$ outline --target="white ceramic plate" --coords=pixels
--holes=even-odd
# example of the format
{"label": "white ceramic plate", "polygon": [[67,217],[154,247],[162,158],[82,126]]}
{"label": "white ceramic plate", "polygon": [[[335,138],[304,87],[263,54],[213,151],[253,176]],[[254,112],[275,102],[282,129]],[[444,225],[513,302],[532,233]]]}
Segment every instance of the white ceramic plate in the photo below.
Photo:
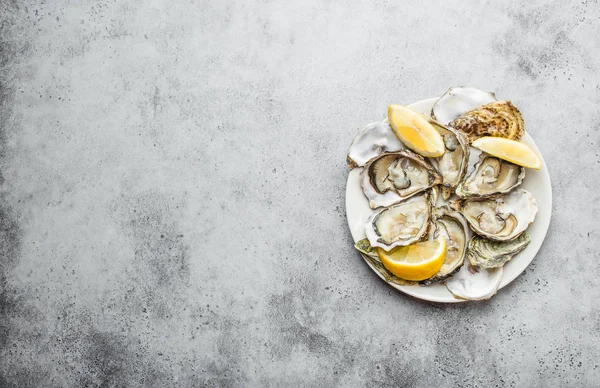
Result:
{"label": "white ceramic plate", "polygon": [[[521,141],[528,145],[542,157],[543,165],[540,170],[527,169],[522,188],[532,193],[537,202],[539,210],[535,220],[528,229],[531,236],[531,241],[527,248],[516,256],[504,266],[503,277],[500,285],[500,289],[506,286],[525,270],[535,257],[543,242],[549,227],[552,208],[552,195],[550,178],[542,155],[531,137],[526,132]],[[346,191],[346,210],[350,231],[355,242],[365,238],[364,229],[367,219],[373,211],[369,206],[368,202],[361,189],[359,177],[362,168],[355,168],[349,172]],[[398,290],[420,299],[437,302],[450,303],[463,302],[464,300],[456,298],[451,294],[443,284],[436,284],[428,286],[403,286],[387,283]],[[437,98],[420,101],[408,106],[413,110],[429,117],[431,109]],[[365,261],[377,275],[383,279],[382,275],[366,260]]]}

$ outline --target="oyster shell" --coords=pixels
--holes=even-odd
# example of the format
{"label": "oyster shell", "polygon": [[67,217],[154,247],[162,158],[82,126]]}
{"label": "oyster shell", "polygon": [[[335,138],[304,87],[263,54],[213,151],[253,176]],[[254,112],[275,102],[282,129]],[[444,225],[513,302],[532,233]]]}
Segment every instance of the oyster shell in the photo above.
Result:
{"label": "oyster shell", "polygon": [[452,87],[446,91],[434,105],[433,104],[431,115],[436,121],[446,126],[463,114],[481,106],[497,100],[494,93],[488,92],[478,89],[470,87]]}
{"label": "oyster shell", "polygon": [[455,297],[468,300],[485,300],[491,298],[497,291],[503,276],[503,267],[488,269],[478,269],[473,267],[467,259],[465,263],[455,275],[446,281],[446,287]]}
{"label": "oyster shell", "polygon": [[465,133],[470,142],[484,136],[489,136],[502,137],[514,140],[519,140],[522,136],[524,132],[524,122],[521,113],[511,101],[494,101],[465,113],[453,121],[450,126]]}
{"label": "oyster shell", "polygon": [[466,221],[461,214],[446,207],[441,207],[433,210],[433,217],[434,229],[431,238],[436,238],[441,235],[445,238],[447,246],[446,254],[444,262],[438,273],[431,278],[420,282],[424,285],[427,285],[444,280],[458,271],[464,262],[470,235],[470,231]]}
{"label": "oyster shell", "polygon": [[365,255],[375,258],[379,260],[379,257],[377,253],[375,248],[372,247],[367,238],[364,238],[364,239],[357,241],[354,246],[359,252]]}
{"label": "oyster shell", "polygon": [[394,133],[386,118],[384,121],[371,123],[359,130],[351,145],[347,155],[347,163],[349,168],[362,167],[371,159],[385,152],[391,152],[400,150],[406,148]]}
{"label": "oyster shell", "polygon": [[476,236],[469,242],[468,253],[468,258],[471,264],[476,267],[485,269],[502,267],[506,263],[514,256],[526,248],[532,239],[526,231],[516,238],[510,241],[495,241]]}
{"label": "oyster shell", "polygon": [[473,170],[464,181],[459,184],[455,191],[457,195],[464,198],[474,196],[489,196],[494,194],[505,193],[510,191],[521,184],[525,176],[525,168],[519,166],[482,152],[479,159]]}
{"label": "oyster shell", "polygon": [[386,282],[395,284],[403,286],[408,286],[417,284],[417,282],[403,279],[396,276],[386,269],[382,263],[375,249],[369,243],[368,239],[363,239],[355,243],[355,247],[361,254],[366,261],[368,261],[377,272],[380,273]]}
{"label": "oyster shell", "polygon": [[366,224],[365,229],[366,236],[370,243],[371,247],[378,247],[388,250],[398,246],[405,246],[417,242],[427,235],[429,228],[431,211],[432,209],[429,193],[423,193],[398,204],[383,209],[372,214],[369,218]]}
{"label": "oyster shell", "polygon": [[382,154],[369,162],[361,173],[361,185],[371,208],[387,206],[400,202],[433,186],[440,183],[442,179],[438,172],[420,156],[409,150],[398,151],[398,152]]}
{"label": "oyster shell", "polygon": [[461,180],[462,181],[467,170],[470,152],[469,142],[464,134],[453,129],[435,122],[430,123],[437,129],[443,139],[446,151],[443,155],[437,158],[429,158],[432,164],[442,176],[442,189],[441,193],[444,200],[448,199]]}
{"label": "oyster shell", "polygon": [[527,228],[534,220],[538,210],[536,202],[533,196],[527,191],[521,189],[512,191],[510,193],[487,198],[472,198],[465,201],[461,204],[462,212],[473,231],[482,236],[493,240],[502,241],[512,240],[524,232]]}

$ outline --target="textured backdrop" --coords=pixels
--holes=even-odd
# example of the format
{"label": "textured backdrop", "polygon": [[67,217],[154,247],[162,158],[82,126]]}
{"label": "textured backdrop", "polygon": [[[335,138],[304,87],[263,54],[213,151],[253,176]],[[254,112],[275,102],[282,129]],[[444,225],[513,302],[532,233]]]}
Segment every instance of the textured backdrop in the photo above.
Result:
{"label": "textured backdrop", "polygon": [[[127,1],[1,1],[0,255],[0,387],[134,386],[305,387],[470,387],[589,387],[598,385],[600,360],[599,169],[600,121],[600,5],[596,2],[537,1],[533,6],[521,1],[342,1],[194,1],[178,0]],[[405,103],[440,95],[452,85],[468,85],[495,91],[499,97],[512,99],[525,115],[526,127],[545,156],[553,183],[554,205],[551,226],[543,248],[527,271],[490,301],[449,306],[422,302],[396,292],[379,279],[353,250],[344,210],[347,149],[358,127],[384,116],[387,103]]]}

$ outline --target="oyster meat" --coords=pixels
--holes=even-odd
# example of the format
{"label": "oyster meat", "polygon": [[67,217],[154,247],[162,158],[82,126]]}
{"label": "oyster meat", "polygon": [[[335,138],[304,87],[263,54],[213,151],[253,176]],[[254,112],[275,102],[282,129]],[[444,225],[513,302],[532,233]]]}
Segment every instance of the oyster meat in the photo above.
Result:
{"label": "oyster meat", "polygon": [[442,236],[445,238],[447,246],[446,255],[442,266],[438,273],[431,278],[420,282],[424,285],[427,285],[444,280],[458,271],[464,262],[466,252],[470,234],[469,228],[463,216],[459,213],[445,206],[433,210],[434,229],[431,238],[435,238]]}
{"label": "oyster meat", "polygon": [[447,289],[457,298],[469,300],[485,300],[491,298],[497,291],[503,276],[503,267],[488,269],[478,269],[472,266],[467,260],[457,273],[451,278],[447,280],[446,285]]}
{"label": "oyster meat", "polygon": [[432,124],[438,131],[442,137],[446,151],[443,155],[437,158],[429,158],[432,164],[442,176],[442,188],[441,193],[444,200],[448,199],[456,187],[463,179],[467,170],[470,152],[469,142],[464,134],[453,129],[442,125],[433,121]]}
{"label": "oyster meat", "polygon": [[507,138],[513,140],[519,140],[522,136],[524,132],[524,122],[521,113],[511,101],[494,101],[465,113],[453,121],[450,126],[465,133],[470,142],[484,136],[491,136]]}
{"label": "oyster meat", "polygon": [[417,242],[427,235],[429,228],[430,218],[432,206],[428,193],[423,193],[398,204],[383,209],[372,214],[369,218],[366,224],[365,229],[366,236],[370,243],[371,247],[379,247],[389,251],[391,249],[398,246],[405,246]]}
{"label": "oyster meat", "polygon": [[525,168],[519,166],[482,152],[479,159],[473,170],[465,180],[459,184],[455,191],[457,195],[461,197],[482,196],[482,197],[502,193],[506,193],[510,191],[521,184],[525,176]]}
{"label": "oyster meat", "polygon": [[368,200],[371,208],[387,206],[400,202],[433,186],[440,183],[442,179],[439,173],[422,157],[409,150],[398,151],[398,152],[382,154],[369,162],[361,173],[361,183],[364,193]]}
{"label": "oyster meat", "polygon": [[468,199],[462,203],[462,212],[473,231],[482,236],[493,240],[502,241],[512,240],[524,232],[527,228],[534,220],[538,210],[536,202],[533,196],[527,191],[521,189],[514,190],[509,193],[488,198],[472,198]]}
{"label": "oyster meat", "polygon": [[478,89],[470,87],[452,87],[446,91],[434,105],[432,109],[431,116],[438,122],[444,125],[448,125],[457,118],[465,113],[481,106],[497,100],[494,93],[488,92]]}
{"label": "oyster meat", "polygon": [[532,239],[526,231],[518,237],[510,241],[495,241],[476,236],[469,242],[468,253],[468,257],[469,261],[473,266],[486,269],[502,267],[517,254],[526,248]]}
{"label": "oyster meat", "polygon": [[397,138],[387,120],[369,124],[359,130],[351,145],[347,155],[347,163],[349,168],[362,167],[371,159],[385,152],[391,152],[400,150],[405,148],[401,141]]}

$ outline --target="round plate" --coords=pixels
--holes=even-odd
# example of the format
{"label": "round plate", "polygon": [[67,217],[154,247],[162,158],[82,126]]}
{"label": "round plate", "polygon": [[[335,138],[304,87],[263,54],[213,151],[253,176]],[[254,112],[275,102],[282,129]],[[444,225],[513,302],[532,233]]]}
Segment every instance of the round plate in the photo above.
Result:
{"label": "round plate", "polygon": [[[548,230],[552,211],[552,195],[550,178],[542,155],[531,137],[526,132],[521,141],[531,147],[542,159],[543,165],[540,170],[527,169],[525,178],[521,188],[531,192],[537,202],[539,210],[535,220],[527,229],[531,236],[531,241],[527,248],[517,255],[504,266],[503,277],[499,289],[503,288],[521,274],[534,258],[541,246]],[[349,172],[346,191],[346,212],[350,230],[355,242],[365,238],[364,228],[368,218],[373,212],[369,205],[360,185],[359,175],[363,168],[355,168]],[[443,284],[435,284],[428,286],[403,286],[387,283],[398,290],[417,298],[430,301],[448,303],[464,302],[451,294]],[[410,108],[426,117],[430,117],[431,109],[437,98],[432,98],[409,105]],[[378,276],[384,278],[372,266],[369,262],[364,260]]]}

